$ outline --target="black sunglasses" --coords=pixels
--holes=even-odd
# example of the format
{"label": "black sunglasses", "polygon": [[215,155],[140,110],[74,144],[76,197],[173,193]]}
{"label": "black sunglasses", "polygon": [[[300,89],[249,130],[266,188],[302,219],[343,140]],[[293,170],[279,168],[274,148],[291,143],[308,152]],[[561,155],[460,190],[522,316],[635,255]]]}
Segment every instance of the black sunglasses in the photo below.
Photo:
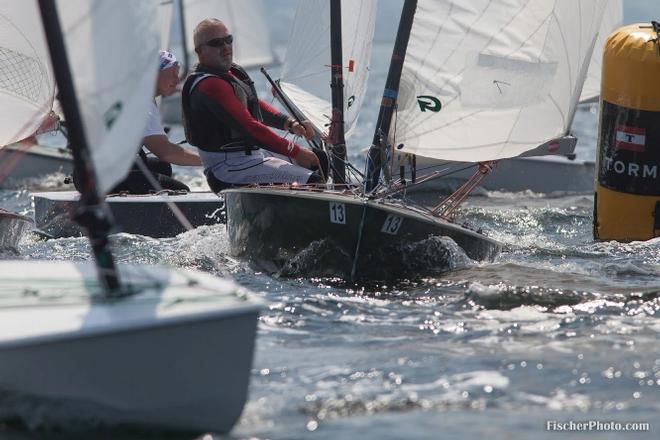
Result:
{"label": "black sunglasses", "polygon": [[222,47],[224,44],[231,45],[233,42],[233,35],[229,35],[225,37],[220,37],[212,39],[202,44],[202,45],[218,48]]}

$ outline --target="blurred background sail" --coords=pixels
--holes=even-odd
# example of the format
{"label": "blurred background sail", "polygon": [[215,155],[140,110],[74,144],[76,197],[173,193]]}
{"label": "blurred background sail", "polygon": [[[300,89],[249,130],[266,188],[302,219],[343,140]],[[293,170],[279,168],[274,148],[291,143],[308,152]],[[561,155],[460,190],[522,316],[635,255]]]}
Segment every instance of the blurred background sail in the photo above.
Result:
{"label": "blurred background sail", "polygon": [[158,15],[160,26],[160,34],[161,38],[160,43],[160,49],[168,49],[170,46],[171,28],[173,13],[173,4],[174,0],[161,0],[159,4],[158,11]]}
{"label": "blurred background sail", "polygon": [[[330,2],[326,0],[309,0],[300,2],[297,10],[280,81],[281,87],[293,102],[321,132],[326,132],[332,112],[331,108],[330,69],[331,63]],[[342,44],[344,75],[344,117],[346,134],[349,135],[354,127],[366,92],[376,16],[376,2],[372,0],[357,1],[342,1]]]}
{"label": "blurred background sail", "polygon": [[580,102],[584,102],[596,100],[600,96],[601,73],[603,52],[606,40],[613,31],[622,25],[623,21],[623,0],[608,0],[598,36],[593,52],[587,75],[580,98]]}
{"label": "blurred background sail", "polygon": [[234,61],[245,68],[271,64],[274,60],[264,6],[260,0],[183,0],[183,10],[188,56],[191,64],[195,64],[197,59],[194,49],[193,32],[197,24],[204,19],[210,17],[222,20],[229,27],[229,32],[236,37],[233,45],[234,53]]}
{"label": "blurred background sail", "polygon": [[33,135],[50,114],[55,94],[55,80],[50,64],[43,29],[39,26],[35,26],[39,19],[39,11],[35,1],[18,2],[10,0],[0,0],[0,147],[14,143]]}

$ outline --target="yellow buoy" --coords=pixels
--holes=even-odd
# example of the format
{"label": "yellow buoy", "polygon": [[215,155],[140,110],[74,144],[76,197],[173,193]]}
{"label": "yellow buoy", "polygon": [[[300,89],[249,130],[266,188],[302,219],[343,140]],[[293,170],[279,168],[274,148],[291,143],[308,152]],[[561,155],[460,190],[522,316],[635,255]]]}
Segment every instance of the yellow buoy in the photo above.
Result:
{"label": "yellow buoy", "polygon": [[660,236],[660,22],[651,24],[636,24],[623,27],[614,32],[607,40],[604,50],[602,69],[600,119],[596,173],[596,184],[594,206],[594,239],[618,241],[645,240]]}

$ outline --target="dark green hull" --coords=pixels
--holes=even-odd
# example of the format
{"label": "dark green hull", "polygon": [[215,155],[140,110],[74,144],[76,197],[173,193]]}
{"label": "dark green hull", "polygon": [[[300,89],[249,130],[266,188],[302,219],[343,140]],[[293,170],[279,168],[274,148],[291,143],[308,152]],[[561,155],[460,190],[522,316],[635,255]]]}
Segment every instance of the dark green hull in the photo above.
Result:
{"label": "dark green hull", "polygon": [[224,191],[227,213],[227,224],[231,253],[236,256],[246,257],[264,269],[290,276],[337,276],[347,279],[387,280],[410,278],[449,271],[460,253],[452,249],[453,243],[439,237],[450,237],[472,260],[490,260],[499,252],[500,246],[497,242],[473,231],[409,208],[338,193],[266,188],[243,188]]}

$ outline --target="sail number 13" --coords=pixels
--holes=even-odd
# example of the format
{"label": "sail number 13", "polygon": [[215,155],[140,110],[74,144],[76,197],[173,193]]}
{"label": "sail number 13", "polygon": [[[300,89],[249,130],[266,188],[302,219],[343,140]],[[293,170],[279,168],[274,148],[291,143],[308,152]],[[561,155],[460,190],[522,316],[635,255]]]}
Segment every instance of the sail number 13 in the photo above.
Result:
{"label": "sail number 13", "polygon": [[392,235],[397,235],[403,221],[403,217],[391,214],[388,214],[382,227],[381,232]]}
{"label": "sail number 13", "polygon": [[346,224],[346,212],[345,205],[342,203],[331,202],[330,205],[330,222],[338,224]]}

